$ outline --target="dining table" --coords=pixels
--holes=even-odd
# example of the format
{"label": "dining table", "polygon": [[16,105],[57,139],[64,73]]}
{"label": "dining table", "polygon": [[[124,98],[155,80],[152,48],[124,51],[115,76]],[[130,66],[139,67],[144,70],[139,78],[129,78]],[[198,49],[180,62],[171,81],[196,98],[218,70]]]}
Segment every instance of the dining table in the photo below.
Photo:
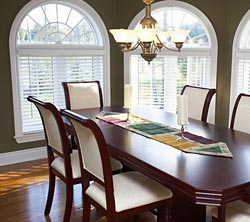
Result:
{"label": "dining table", "polygon": [[[171,222],[206,222],[206,206],[218,206],[218,222],[224,222],[225,205],[230,202],[240,199],[246,198],[250,193],[250,135],[221,126],[207,123],[198,120],[190,119],[188,125],[185,126],[185,131],[214,141],[225,143],[233,156],[228,157],[185,152],[166,144],[116,125],[96,118],[102,111],[123,113],[128,111],[121,106],[111,106],[76,110],[72,110],[77,114],[94,120],[100,128],[106,141],[111,156],[119,160],[129,169],[138,171],[150,177],[169,188],[174,192],[171,213]],[[150,121],[181,129],[177,122],[177,115],[163,110],[144,106],[137,106],[130,109],[130,115],[141,117]],[[65,119],[66,130],[73,135],[72,125]]]}

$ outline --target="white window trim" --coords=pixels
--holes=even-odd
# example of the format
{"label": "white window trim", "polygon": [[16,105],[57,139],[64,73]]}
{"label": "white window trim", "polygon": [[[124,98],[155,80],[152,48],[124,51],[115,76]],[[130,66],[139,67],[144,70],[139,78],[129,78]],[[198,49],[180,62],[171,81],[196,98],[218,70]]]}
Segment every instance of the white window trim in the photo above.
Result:
{"label": "white window trim", "polygon": [[[23,134],[22,131],[21,106],[18,70],[17,57],[17,32],[20,25],[23,19],[28,13],[28,12],[37,7],[46,3],[66,3],[70,6],[76,7],[87,15],[92,24],[98,25],[98,28],[94,27],[98,35],[96,36],[102,36],[102,45],[103,52],[106,56],[104,62],[104,84],[103,93],[105,105],[110,105],[110,44],[107,30],[101,18],[98,14],[90,5],[85,2],[81,0],[57,0],[53,1],[45,0],[32,0],[23,7],[19,12],[13,22],[10,32],[9,43],[10,51],[11,71],[12,81],[13,103],[14,115],[15,131],[15,135],[14,137],[18,143],[30,142],[44,139],[43,133]],[[86,49],[90,48],[88,45]],[[100,42],[100,39],[97,40]],[[21,47],[18,48],[21,50]]]}
{"label": "white window trim", "polygon": [[244,31],[245,26],[246,26],[250,19],[250,10],[248,10],[241,20],[239,24],[235,33],[233,44],[232,55],[232,61],[231,78],[231,82],[230,99],[229,118],[228,124],[229,123],[230,125],[232,113],[236,98],[238,97],[237,91],[234,84],[238,82],[238,61],[239,55],[246,55],[248,58],[250,49],[248,50],[243,50],[245,49],[240,50],[240,42],[242,35]]}
{"label": "white window trim", "polygon": [[[212,48],[206,49],[193,49],[183,48],[181,51],[182,55],[190,55],[195,54],[192,52],[197,52],[202,53],[199,55],[210,55],[211,57],[211,68],[210,66],[211,74],[211,80],[210,84],[212,88],[213,87],[216,88],[217,72],[217,57],[218,47],[216,34],[211,22],[209,20],[205,14],[195,7],[190,4],[184,2],[173,0],[167,0],[158,2],[152,4],[152,11],[165,7],[174,7],[181,8],[190,12],[197,16],[207,29],[210,41],[211,47]],[[132,53],[133,52],[129,52],[124,54],[124,83],[129,85],[130,81],[129,71],[130,69],[130,60],[129,58]],[[134,29],[139,22],[144,16],[145,12],[144,8],[137,14],[131,22],[128,28],[130,29]],[[161,53],[172,55],[175,53],[177,55],[181,55],[174,52],[169,51],[164,49]]]}

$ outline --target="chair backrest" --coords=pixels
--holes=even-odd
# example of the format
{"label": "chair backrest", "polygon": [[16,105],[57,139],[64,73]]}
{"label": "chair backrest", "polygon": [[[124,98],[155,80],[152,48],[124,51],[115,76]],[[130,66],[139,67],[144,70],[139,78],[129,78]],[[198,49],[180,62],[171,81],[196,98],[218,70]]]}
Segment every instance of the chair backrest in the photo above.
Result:
{"label": "chair backrest", "polygon": [[81,81],[77,82],[62,82],[63,87],[65,96],[66,108],[71,110],[88,108],[101,107],[103,106],[103,101],[102,92],[99,81]]}
{"label": "chair backrest", "polygon": [[191,118],[203,121],[203,122],[207,122],[208,113],[211,101],[216,92],[216,89],[212,89],[208,88],[185,85],[182,90],[181,94],[183,95],[187,95],[188,97],[188,116]]}
{"label": "chair backrest", "polygon": [[246,133],[250,133],[250,128],[249,124],[250,120],[250,95],[241,93],[242,94],[239,94],[235,102],[232,114],[230,128],[236,130],[241,131]]}
{"label": "chair backrest", "polygon": [[[48,149],[48,153],[49,163],[51,163],[54,159],[54,153],[64,159],[65,169],[69,169],[68,170],[68,173],[73,171],[71,170],[70,151],[70,146],[66,133],[63,121],[60,113],[54,105],[50,103],[46,103],[31,96],[30,95],[27,99],[27,100],[33,103],[37,108],[41,117],[44,128],[44,131]],[[65,171],[66,175],[67,175],[67,170]]]}
{"label": "chair backrest", "polygon": [[96,181],[105,187],[105,190],[107,184],[111,185],[111,189],[113,189],[112,174],[111,164],[107,147],[104,137],[100,129],[96,123],[92,120],[79,115],[69,110],[63,110],[62,114],[69,119],[74,129],[74,132],[76,136],[78,150],[80,154],[81,160],[81,165],[84,171],[86,171],[88,175],[90,175],[92,179]]}

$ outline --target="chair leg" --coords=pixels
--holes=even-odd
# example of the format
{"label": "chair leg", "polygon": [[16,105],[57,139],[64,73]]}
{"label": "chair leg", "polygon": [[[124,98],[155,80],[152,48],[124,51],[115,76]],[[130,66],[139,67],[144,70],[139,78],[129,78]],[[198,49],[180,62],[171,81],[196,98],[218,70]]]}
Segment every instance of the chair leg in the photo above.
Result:
{"label": "chair leg", "polygon": [[66,183],[66,199],[65,210],[64,215],[63,222],[69,222],[70,220],[71,213],[72,209],[73,199],[73,184],[69,183]]}
{"label": "chair leg", "polygon": [[89,201],[88,202],[88,197],[85,195],[83,195],[83,221],[86,222],[90,222],[90,217],[91,205]]}
{"label": "chair leg", "polygon": [[166,222],[167,212],[167,210],[165,206],[163,206],[158,208],[157,209],[157,222]]}
{"label": "chair leg", "polygon": [[46,205],[44,212],[45,215],[49,215],[51,208],[53,200],[55,187],[55,175],[52,173],[50,173],[49,178],[49,185],[47,198]]}

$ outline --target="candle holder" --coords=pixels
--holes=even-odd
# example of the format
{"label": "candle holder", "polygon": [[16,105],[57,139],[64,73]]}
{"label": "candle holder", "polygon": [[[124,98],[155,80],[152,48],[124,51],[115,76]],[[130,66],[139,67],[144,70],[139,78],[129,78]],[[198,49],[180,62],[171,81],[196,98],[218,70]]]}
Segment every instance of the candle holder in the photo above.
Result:
{"label": "candle holder", "polygon": [[182,123],[181,128],[181,138],[180,136],[177,140],[181,142],[186,142],[188,140],[184,135],[185,131],[184,130],[184,126]]}
{"label": "candle holder", "polygon": [[126,121],[128,122],[130,119],[130,108],[127,108],[127,116]]}

